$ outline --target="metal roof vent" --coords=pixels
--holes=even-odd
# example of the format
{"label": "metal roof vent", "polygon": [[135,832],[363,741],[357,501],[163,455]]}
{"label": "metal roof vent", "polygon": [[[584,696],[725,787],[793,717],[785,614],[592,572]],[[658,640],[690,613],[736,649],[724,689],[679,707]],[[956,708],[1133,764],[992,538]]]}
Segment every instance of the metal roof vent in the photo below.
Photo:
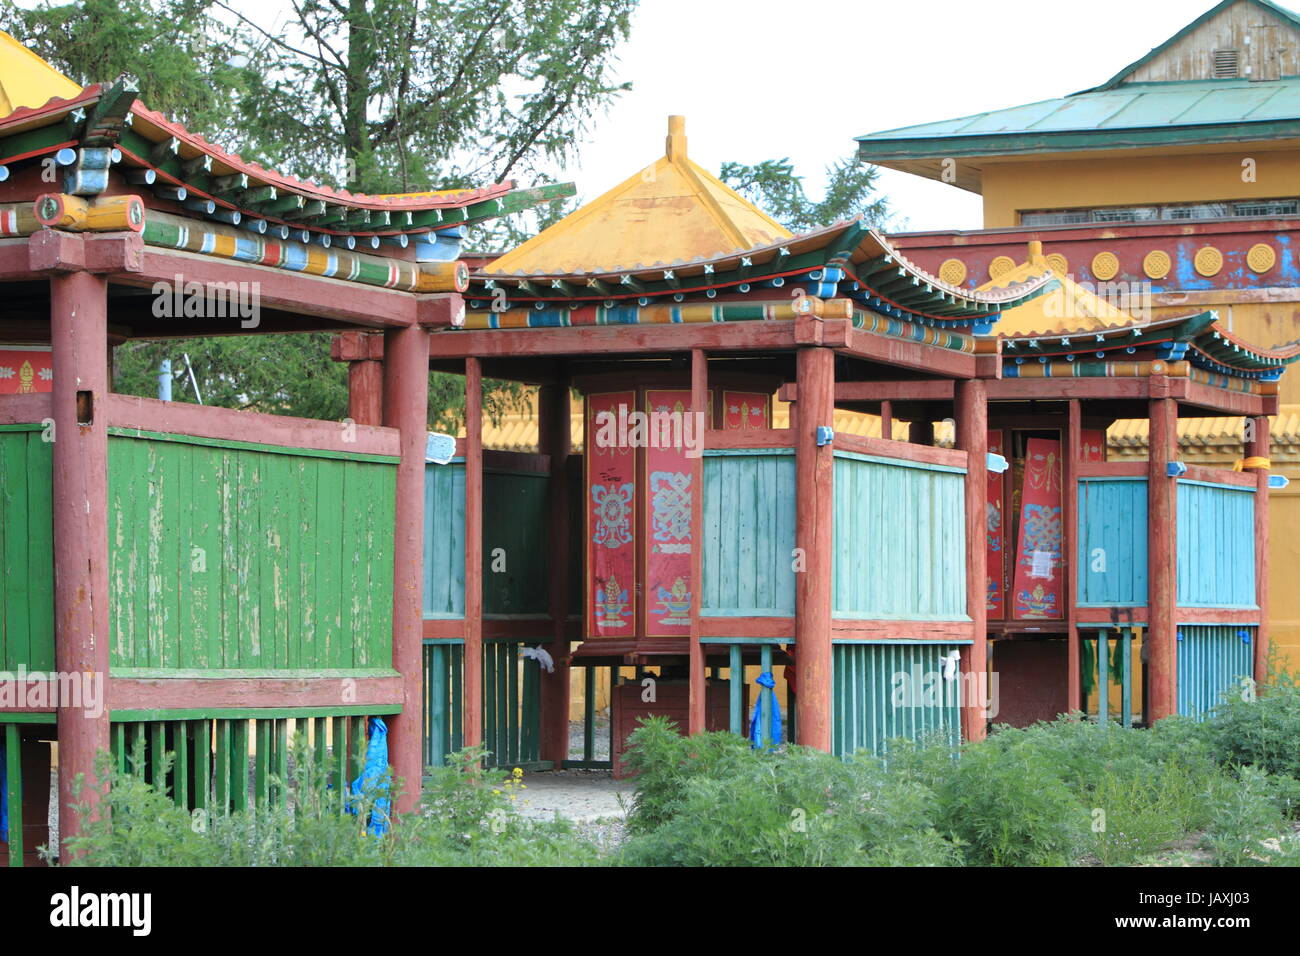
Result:
{"label": "metal roof vent", "polygon": [[1222,49],[1213,52],[1213,78],[1235,78],[1239,76],[1239,58],[1238,51],[1234,49]]}

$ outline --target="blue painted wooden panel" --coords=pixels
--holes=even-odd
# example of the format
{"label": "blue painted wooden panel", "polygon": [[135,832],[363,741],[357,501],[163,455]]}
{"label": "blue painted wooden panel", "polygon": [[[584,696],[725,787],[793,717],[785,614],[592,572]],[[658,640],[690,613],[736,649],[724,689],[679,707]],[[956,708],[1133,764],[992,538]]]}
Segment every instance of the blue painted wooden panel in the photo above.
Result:
{"label": "blue painted wooden panel", "polygon": [[1146,604],[1148,595],[1147,482],[1145,478],[1100,479],[1088,478],[1079,481],[1078,552],[1078,606],[1140,606]]}
{"label": "blue painted wooden panel", "polygon": [[704,471],[703,557],[702,613],[717,616],[792,616],[795,609],[795,577],[792,565],[795,542],[795,459],[770,448],[705,454]]}
{"label": "blue painted wooden panel", "polygon": [[1253,656],[1256,627],[1239,625],[1180,625],[1178,629],[1177,654],[1177,691],[1178,713],[1203,720],[1220,702],[1223,694],[1244,691],[1243,679],[1253,675]]}
{"label": "blue painted wooden panel", "polygon": [[960,678],[944,681],[942,659],[956,649],[956,645],[932,643],[837,643],[833,645],[832,751],[839,756],[849,755],[863,748],[882,755],[889,740],[901,737],[915,740],[940,734],[955,746],[960,739]]}
{"label": "blue painted wooden panel", "polygon": [[1254,489],[1179,480],[1177,491],[1177,567],[1178,605],[1191,607],[1255,607]]}
{"label": "blue painted wooden panel", "polygon": [[424,587],[423,614],[425,618],[462,618],[464,614],[464,580],[465,536],[464,506],[465,494],[465,468],[462,460],[445,465],[426,465],[424,557]]}
{"label": "blue painted wooden panel", "polygon": [[837,451],[834,466],[834,536],[833,609],[835,617],[849,619],[965,620],[965,581],[964,472],[955,469],[913,465]]}

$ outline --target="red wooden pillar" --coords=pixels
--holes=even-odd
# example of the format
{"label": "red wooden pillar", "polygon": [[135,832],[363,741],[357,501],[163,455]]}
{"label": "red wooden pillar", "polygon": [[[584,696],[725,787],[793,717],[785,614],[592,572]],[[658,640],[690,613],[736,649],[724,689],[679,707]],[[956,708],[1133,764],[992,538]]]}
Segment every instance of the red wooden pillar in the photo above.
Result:
{"label": "red wooden pillar", "polygon": [[[50,279],[54,438],[52,450],[52,490],[55,585],[54,598],[57,672],[68,675],[86,675],[97,683],[98,715],[83,707],[58,707],[60,837],[65,840],[80,833],[81,819],[72,806],[74,802],[88,804],[93,815],[99,798],[95,765],[96,753],[110,746],[108,689],[109,642],[106,397],[108,393],[107,281],[84,271],[55,276]],[[73,785],[79,775],[87,785],[80,798],[74,798]]]}
{"label": "red wooden pillar", "polygon": [[892,440],[893,436],[893,426],[892,401],[886,400],[881,402],[881,410],[880,414],[881,422],[881,437],[886,440]]}
{"label": "red wooden pillar", "polygon": [[356,424],[377,425],[382,421],[382,414],[384,379],[384,367],[382,362],[370,359],[349,362],[349,416]]}
{"label": "red wooden pillar", "polygon": [[[702,733],[706,730],[707,688],[704,652],[701,637],[700,605],[703,592],[703,454],[690,459],[692,493],[691,498],[691,553],[690,578],[693,597],[691,601],[690,620],[688,734]],[[691,351],[691,397],[690,408],[692,413],[707,413],[709,407],[707,357],[702,348]]]}
{"label": "red wooden pillar", "polygon": [[1152,376],[1149,419],[1148,524],[1148,629],[1146,634],[1149,702],[1147,707],[1151,723],[1176,713],[1176,608],[1177,604],[1176,555],[1176,479],[1168,476],[1167,466],[1174,456],[1177,445],[1177,409],[1175,401],[1168,396],[1168,380],[1163,376]]}
{"label": "red wooden pillar", "polygon": [[1062,553],[1066,569],[1065,604],[1067,623],[1067,697],[1069,710],[1082,707],[1081,661],[1080,638],[1077,619],[1078,581],[1080,556],[1078,546],[1078,463],[1081,457],[1081,409],[1079,400],[1071,399],[1068,406],[1068,419],[1063,466],[1063,488]]}
{"label": "red wooden pillar", "polygon": [[554,625],[554,638],[550,648],[555,668],[553,673],[542,671],[540,689],[540,759],[554,761],[557,770],[568,755],[570,691],[570,668],[567,662],[570,646],[567,624],[570,575],[574,573],[570,556],[568,462],[571,444],[571,407],[568,383],[543,385],[539,394],[539,450],[549,456],[550,474],[548,484],[549,528],[548,556],[549,564],[549,592],[548,609]]}
{"label": "red wooden pillar", "polygon": [[422,611],[425,474],[430,340],[427,332],[417,326],[385,331],[382,373],[382,424],[399,430],[401,455],[397,471],[395,497],[393,614],[393,666],[403,678],[403,710],[389,719],[390,762],[395,776],[404,783],[398,812],[408,812],[418,805],[423,773],[423,652]]}
{"label": "red wooden pillar", "polygon": [[912,443],[924,445],[934,445],[934,431],[933,422],[929,421],[914,421],[910,424],[908,441]]}
{"label": "red wooden pillar", "polygon": [[465,407],[465,568],[463,690],[463,743],[465,747],[477,746],[483,743],[483,719],[482,710],[483,682],[482,625],[483,597],[482,583],[483,475],[482,444],[482,383],[481,366],[478,358],[466,358],[465,363],[466,402]]}
{"label": "red wooden pillar", "polygon": [[796,574],[796,646],[798,665],[797,726],[799,744],[830,751],[832,747],[831,701],[832,687],[832,600],[833,444],[818,447],[816,433],[819,426],[832,427],[834,395],[834,352],[824,347],[807,347],[797,352],[796,515],[796,548],[801,550],[804,571]]}
{"label": "red wooden pillar", "polygon": [[987,734],[986,700],[988,655],[987,650],[987,531],[988,471],[987,467],[988,435],[987,386],[982,378],[959,381],[956,387],[956,446],[968,452],[967,472],[964,484],[967,550],[966,589],[967,614],[972,620],[973,644],[962,648],[962,673],[969,676],[962,705],[962,729],[966,740],[983,740]]}
{"label": "red wooden pillar", "polygon": [[[1255,505],[1256,599],[1259,609],[1259,619],[1254,650],[1254,680],[1260,684],[1267,676],[1267,659],[1269,646],[1268,623],[1269,543],[1269,493],[1268,489],[1269,467],[1256,469],[1257,487]],[[1247,455],[1266,459],[1270,458],[1270,419],[1266,416],[1257,416],[1253,418],[1254,430],[1253,440],[1248,444]]]}

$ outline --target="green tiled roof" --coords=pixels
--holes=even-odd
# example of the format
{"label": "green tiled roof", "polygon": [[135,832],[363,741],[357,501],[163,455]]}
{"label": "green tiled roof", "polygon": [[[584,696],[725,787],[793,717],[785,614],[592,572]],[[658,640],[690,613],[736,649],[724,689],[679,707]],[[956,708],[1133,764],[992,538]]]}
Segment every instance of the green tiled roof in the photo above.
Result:
{"label": "green tiled roof", "polygon": [[973,156],[1148,145],[1221,143],[1300,136],[1300,76],[1268,81],[1233,79],[1135,83],[949,120],[879,132],[858,137],[860,158],[870,163],[946,156]]}

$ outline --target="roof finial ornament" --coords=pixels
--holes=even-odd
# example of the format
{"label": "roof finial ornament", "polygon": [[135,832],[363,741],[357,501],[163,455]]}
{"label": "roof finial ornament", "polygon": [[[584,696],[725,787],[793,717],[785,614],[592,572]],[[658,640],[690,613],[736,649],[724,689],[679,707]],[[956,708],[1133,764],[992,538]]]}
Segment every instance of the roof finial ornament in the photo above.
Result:
{"label": "roof finial ornament", "polygon": [[666,157],[671,161],[685,160],[687,155],[687,144],[685,132],[685,117],[680,115],[670,115],[668,119],[668,135],[666,141]]}

